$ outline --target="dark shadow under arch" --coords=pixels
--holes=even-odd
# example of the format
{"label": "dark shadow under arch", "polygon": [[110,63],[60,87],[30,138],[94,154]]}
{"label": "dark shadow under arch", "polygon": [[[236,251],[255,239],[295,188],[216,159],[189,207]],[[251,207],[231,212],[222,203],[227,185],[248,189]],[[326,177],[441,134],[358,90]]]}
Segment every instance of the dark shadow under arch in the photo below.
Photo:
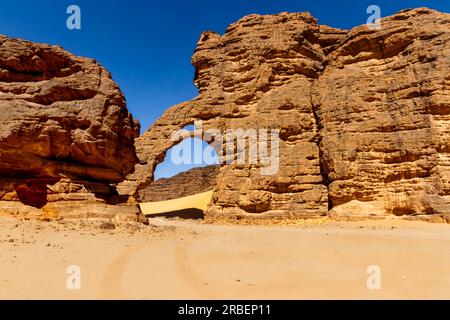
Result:
{"label": "dark shadow under arch", "polygon": [[192,209],[187,209],[170,212],[163,213],[154,215],[148,216],[148,218],[160,218],[160,217],[172,219],[175,218],[179,218],[187,220],[202,220],[205,218],[205,214],[202,210],[194,208],[190,208]]}

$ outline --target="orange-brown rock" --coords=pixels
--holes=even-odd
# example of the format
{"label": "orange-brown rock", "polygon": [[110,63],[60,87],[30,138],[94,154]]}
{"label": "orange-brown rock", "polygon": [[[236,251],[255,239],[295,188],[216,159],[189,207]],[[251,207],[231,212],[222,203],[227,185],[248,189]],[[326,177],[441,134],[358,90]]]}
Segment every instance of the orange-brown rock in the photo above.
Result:
{"label": "orange-brown rock", "polygon": [[136,142],[140,164],[119,187],[120,194],[133,194],[139,201],[153,180],[153,172],[168,150],[177,143],[171,139],[173,132],[199,120],[203,120],[203,129],[280,129],[280,169],[276,175],[263,176],[258,165],[222,164],[214,194],[207,216],[250,217],[315,217],[329,214],[335,217],[382,217],[390,214],[419,216],[436,215],[450,220],[450,110],[449,99],[450,15],[425,8],[404,11],[382,20],[382,28],[378,30],[362,26],[346,31],[320,25],[308,13],[283,13],[275,15],[250,15],[231,25],[223,35],[211,32],[202,34],[192,61],[196,69],[195,83],[199,89],[199,97],[171,108]]}
{"label": "orange-brown rock", "polygon": [[59,47],[40,44],[0,36],[0,211],[12,213],[32,212],[38,215],[65,216],[100,216],[110,218],[122,213],[136,216],[140,211],[135,207],[128,207],[124,210],[109,205],[117,193],[111,185],[121,181],[131,172],[138,161],[135,153],[134,140],[139,135],[139,125],[128,112],[122,93],[107,71],[92,59],[76,57]]}
{"label": "orange-brown rock", "polygon": [[426,9],[404,11],[383,20],[381,30],[369,31],[364,25],[351,30],[335,50],[327,56],[328,64],[313,88],[312,100],[321,127],[320,131],[323,169],[329,184],[329,197],[333,216],[345,216],[426,215],[437,215],[450,219],[450,35],[450,15]]}
{"label": "orange-brown rock", "polygon": [[[321,47],[299,43],[315,24],[315,19],[307,14],[299,13],[268,16],[253,15],[242,19],[229,27],[224,36],[209,32],[203,34],[193,58],[196,74],[195,82],[201,94],[195,99],[171,108],[136,142],[137,151],[142,163],[136,166],[136,171],[118,188],[123,194],[137,190],[136,196],[140,201],[146,187],[152,182],[154,168],[163,160],[168,149],[177,143],[171,140],[173,132],[193,123],[197,120],[203,120],[203,130],[214,129],[220,130],[258,128],[264,129],[281,128],[280,171],[274,176],[262,176],[259,166],[253,165],[223,165],[219,174],[211,206],[207,215],[256,216],[276,216],[293,214],[305,217],[328,214],[328,192],[321,172],[318,128],[312,107],[309,89],[320,71],[320,63],[324,55]],[[338,39],[344,36],[344,32],[327,29],[327,36]]]}

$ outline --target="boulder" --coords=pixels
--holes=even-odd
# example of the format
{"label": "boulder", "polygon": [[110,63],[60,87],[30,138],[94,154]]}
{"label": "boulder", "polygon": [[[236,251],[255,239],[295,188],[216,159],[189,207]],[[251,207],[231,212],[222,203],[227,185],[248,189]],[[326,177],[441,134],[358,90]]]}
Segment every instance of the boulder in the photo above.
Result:
{"label": "boulder", "polygon": [[139,124],[127,110],[124,97],[116,83],[112,79],[111,74],[93,59],[77,57],[59,47],[36,43],[0,36],[0,211],[10,213],[32,213],[38,216],[65,217],[115,217],[118,213],[125,214],[129,210],[132,221],[140,213],[136,206],[128,206],[123,210],[115,208],[112,204],[117,203],[119,198],[114,186],[132,172],[138,162],[133,141],[139,134]]}

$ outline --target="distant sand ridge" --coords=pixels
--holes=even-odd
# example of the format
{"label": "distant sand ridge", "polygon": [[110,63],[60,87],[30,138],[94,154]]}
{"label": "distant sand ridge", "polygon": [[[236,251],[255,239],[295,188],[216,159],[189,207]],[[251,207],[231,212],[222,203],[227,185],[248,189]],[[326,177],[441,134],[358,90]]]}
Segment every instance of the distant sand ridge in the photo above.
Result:
{"label": "distant sand ridge", "polygon": [[193,212],[197,210],[203,212],[207,210],[208,206],[212,199],[213,191],[208,191],[200,194],[184,197],[178,199],[156,202],[144,203],[140,204],[141,211],[145,215],[151,217],[162,215],[170,216],[171,213],[175,213],[179,212],[178,216],[183,217],[191,217]]}

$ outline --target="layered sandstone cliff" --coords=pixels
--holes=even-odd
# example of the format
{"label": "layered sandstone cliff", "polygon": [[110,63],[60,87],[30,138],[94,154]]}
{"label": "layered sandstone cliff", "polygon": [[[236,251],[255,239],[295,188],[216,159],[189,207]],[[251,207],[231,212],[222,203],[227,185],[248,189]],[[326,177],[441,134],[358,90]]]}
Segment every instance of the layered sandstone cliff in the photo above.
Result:
{"label": "layered sandstone cliff", "polygon": [[196,69],[195,83],[199,89],[199,97],[171,108],[135,143],[141,162],[119,187],[121,194],[133,194],[138,201],[145,196],[145,189],[153,182],[153,173],[158,163],[162,162],[168,149],[175,145],[171,134],[202,119],[204,130],[251,129],[280,129],[280,168],[276,175],[262,175],[258,164],[222,164],[207,217],[316,217],[329,214],[335,217],[382,217],[389,215],[435,216],[450,220],[450,60],[450,15],[425,8],[404,11],[382,20],[382,29],[376,30],[363,26],[347,31],[321,25],[308,13],[283,13],[275,15],[250,15],[231,25],[223,35],[207,31],[202,35],[192,61]]}
{"label": "layered sandstone cliff", "polygon": [[352,29],[335,50],[328,55],[328,65],[312,89],[312,101],[321,128],[320,132],[323,170],[329,183],[329,199],[333,215],[382,216],[387,214],[400,215],[437,215],[450,219],[450,15],[426,9],[419,9],[402,12],[383,20],[382,29],[371,33],[365,26]]}
{"label": "layered sandstone cliff", "polygon": [[14,214],[23,213],[53,218],[60,217],[119,218],[126,215],[129,220],[137,219],[140,210],[135,206],[111,206],[118,202],[118,196],[113,184],[120,182],[131,172],[138,161],[135,153],[134,140],[139,134],[139,125],[128,112],[123,95],[107,71],[92,59],[76,57],[58,47],[34,43],[0,36],[0,212]]}

